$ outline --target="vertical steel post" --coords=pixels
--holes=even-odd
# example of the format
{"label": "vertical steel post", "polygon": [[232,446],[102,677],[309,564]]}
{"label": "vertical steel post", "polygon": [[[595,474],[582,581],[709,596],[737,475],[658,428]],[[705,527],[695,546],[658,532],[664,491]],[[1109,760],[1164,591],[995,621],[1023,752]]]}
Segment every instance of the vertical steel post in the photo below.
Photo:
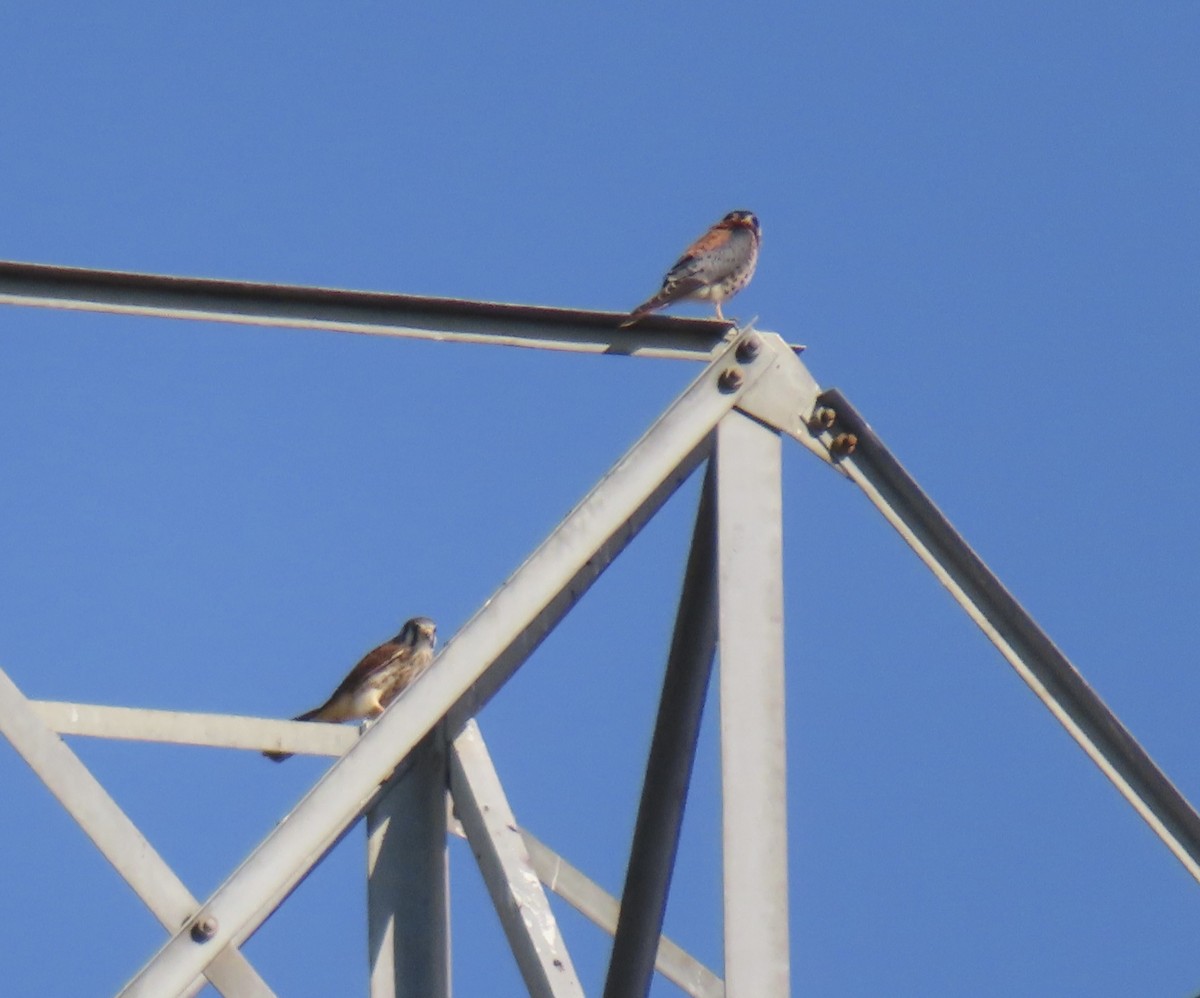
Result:
{"label": "vertical steel post", "polygon": [[443,728],[439,725],[414,748],[409,768],[367,813],[368,903],[368,935],[371,998],[450,998],[447,828],[446,824],[447,762]]}
{"label": "vertical steel post", "polygon": [[717,473],[720,688],[724,872],[725,979],[728,998],[788,998],[789,964],[782,571],[781,445],[778,432],[734,410],[717,427]]}
{"label": "vertical steel post", "polygon": [[669,653],[655,729],[648,760],[604,994],[605,998],[631,998],[647,995],[652,980],[705,701],[717,639],[714,466],[710,463],[704,482]]}

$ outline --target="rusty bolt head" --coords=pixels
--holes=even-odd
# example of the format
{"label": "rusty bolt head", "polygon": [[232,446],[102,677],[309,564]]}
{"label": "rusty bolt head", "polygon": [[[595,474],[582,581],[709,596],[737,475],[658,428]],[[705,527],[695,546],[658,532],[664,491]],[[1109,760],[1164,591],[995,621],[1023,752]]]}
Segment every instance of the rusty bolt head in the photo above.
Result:
{"label": "rusty bolt head", "polygon": [[218,921],[213,915],[205,915],[193,923],[190,933],[194,941],[199,942],[206,942],[212,938],[218,930]]}
{"label": "rusty bolt head", "polygon": [[728,392],[736,391],[743,384],[744,378],[740,370],[731,367],[722,372],[718,381],[718,386],[721,391]]}
{"label": "rusty bolt head", "polygon": [[755,360],[761,352],[761,341],[756,335],[749,335],[739,343],[736,349],[736,356],[739,362],[744,363],[749,363]]}
{"label": "rusty bolt head", "polygon": [[827,406],[817,406],[814,410],[808,421],[808,425],[813,431],[818,432],[832,428],[837,418],[836,413],[833,409]]}
{"label": "rusty bolt head", "polygon": [[843,433],[836,436],[830,444],[830,453],[836,457],[846,456],[854,453],[858,443],[858,439],[856,435],[852,433]]}

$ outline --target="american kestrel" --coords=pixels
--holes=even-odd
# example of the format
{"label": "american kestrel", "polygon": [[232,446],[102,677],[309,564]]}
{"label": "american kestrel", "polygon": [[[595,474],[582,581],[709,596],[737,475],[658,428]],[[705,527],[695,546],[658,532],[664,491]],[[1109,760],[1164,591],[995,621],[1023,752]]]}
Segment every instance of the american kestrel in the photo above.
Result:
{"label": "american kestrel", "polygon": [[761,228],[757,218],[751,211],[737,210],[729,213],[692,244],[666,274],[661,288],[656,294],[633,310],[621,326],[630,326],[647,314],[675,301],[690,299],[708,300],[715,303],[717,318],[724,321],[721,305],[747,285],[754,273],[761,239]]}
{"label": "american kestrel", "polygon": [[[317,721],[335,723],[377,716],[397,697],[426,671],[433,660],[436,643],[436,625],[429,617],[415,617],[406,622],[399,633],[364,656],[345,678],[324,704],[293,719],[297,721]],[[291,753],[263,752],[267,758],[280,762],[290,757]]]}

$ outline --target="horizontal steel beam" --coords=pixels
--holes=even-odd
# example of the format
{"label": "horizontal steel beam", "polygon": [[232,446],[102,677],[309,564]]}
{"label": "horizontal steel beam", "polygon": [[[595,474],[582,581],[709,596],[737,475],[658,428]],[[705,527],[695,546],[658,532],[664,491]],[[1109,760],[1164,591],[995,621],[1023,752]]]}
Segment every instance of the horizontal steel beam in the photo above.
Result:
{"label": "horizontal steel beam", "polygon": [[59,734],[225,748],[282,751],[291,753],[330,756],[341,756],[358,740],[359,732],[355,727],[309,722],[300,722],[234,715],[182,712],[51,701],[31,701],[30,706],[43,721]]}
{"label": "horizontal steel beam", "polygon": [[835,464],[855,482],[987,636],[1023,680],[1192,875],[1200,882],[1200,816],[1077,670],[945,518],[847,399],[836,389],[823,393],[818,404],[819,435]]}
{"label": "horizontal steel beam", "polygon": [[605,353],[708,361],[727,335],[730,324],[716,320],[654,315],[627,329],[618,328],[627,313],[619,313],[302,286],[87,269],[0,260],[0,304],[67,309],[264,326],[307,329],[592,353]]}
{"label": "horizontal steel beam", "polygon": [[737,344],[732,344],[716,358],[447,645],[430,671],[393,704],[209,899],[198,917],[217,924],[217,932],[198,943],[187,925],[129,982],[121,995],[159,998],[179,992],[226,944],[240,945],[356,819],[397,764],[436,723],[445,719],[450,738],[482,708],[709,452],[715,425],[770,366],[771,346],[743,363],[736,358]]}

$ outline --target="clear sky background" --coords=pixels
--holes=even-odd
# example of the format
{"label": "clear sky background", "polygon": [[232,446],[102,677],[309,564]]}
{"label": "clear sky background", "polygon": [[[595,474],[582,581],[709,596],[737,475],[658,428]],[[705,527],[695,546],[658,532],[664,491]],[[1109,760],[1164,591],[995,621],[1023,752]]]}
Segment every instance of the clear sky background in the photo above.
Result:
{"label": "clear sky background", "polygon": [[[766,233],[757,278],[728,311],[810,346],[804,359],[822,385],[839,386],[1182,789],[1200,801],[1196,384],[1200,360],[1200,4],[1186,2],[709,4],[679,5],[61,5],[14,6],[0,17],[0,257],[50,263],[622,310],[646,297],[685,245],[730,208],[757,211]],[[30,697],[285,717],[320,702],[361,654],[422,612],[449,637],[695,374],[695,365],[6,308],[0,315],[0,664]],[[1200,989],[1200,891],[855,489],[793,444],[785,465],[792,975],[797,995],[1190,995]],[[479,718],[519,819],[611,891],[619,891],[699,482],[689,483]],[[11,751],[0,751],[0,990],[10,995],[97,996],[117,989],[163,941],[163,931]],[[74,746],[195,894],[208,895],[328,765],[306,758],[275,767],[253,753],[75,740]],[[245,948],[281,997],[365,993],[364,834],[353,832]],[[721,971],[718,758],[710,704],[666,931]],[[459,995],[519,995],[522,987],[468,851],[453,844],[454,971]],[[605,936],[560,904],[561,924],[589,994],[600,988]]]}

